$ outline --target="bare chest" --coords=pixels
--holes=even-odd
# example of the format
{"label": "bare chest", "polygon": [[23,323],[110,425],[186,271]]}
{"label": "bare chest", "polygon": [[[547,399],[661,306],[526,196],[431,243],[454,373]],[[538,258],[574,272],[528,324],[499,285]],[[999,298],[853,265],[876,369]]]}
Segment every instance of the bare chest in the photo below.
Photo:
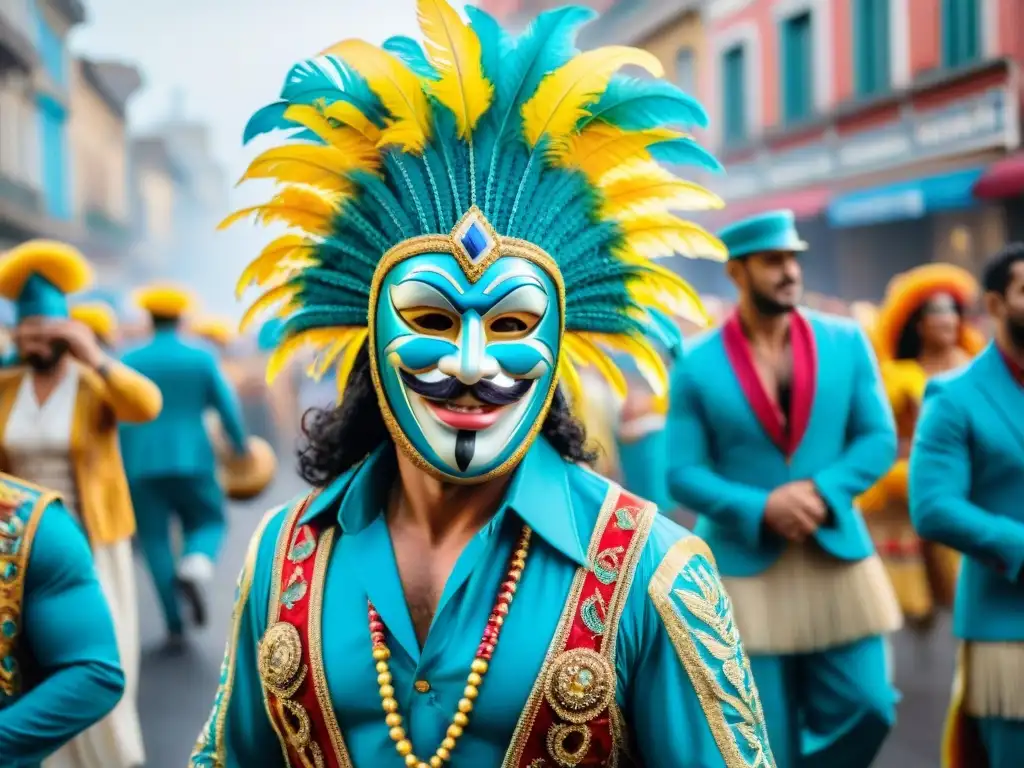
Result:
{"label": "bare chest", "polygon": [[449,545],[437,547],[432,547],[412,538],[393,534],[393,543],[398,571],[409,613],[419,644],[423,647],[446,584],[462,548]]}
{"label": "bare chest", "polygon": [[793,362],[790,348],[787,344],[782,350],[773,351],[752,347],[752,354],[754,367],[759,379],[767,394],[777,403],[785,402],[792,385],[793,375]]}

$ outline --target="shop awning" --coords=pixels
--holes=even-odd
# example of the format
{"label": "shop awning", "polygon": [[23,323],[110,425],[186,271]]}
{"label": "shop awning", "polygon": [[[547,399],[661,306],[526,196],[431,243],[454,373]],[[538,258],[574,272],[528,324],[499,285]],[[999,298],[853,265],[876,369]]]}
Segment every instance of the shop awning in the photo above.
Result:
{"label": "shop awning", "polygon": [[845,227],[868,226],[881,223],[922,217],[933,211],[954,210],[969,207],[974,203],[973,188],[983,171],[980,167],[945,174],[914,179],[898,183],[854,192],[833,198],[828,205],[827,216],[832,227]]}
{"label": "shop awning", "polygon": [[717,228],[744,218],[768,211],[783,209],[791,209],[797,219],[811,218],[818,215],[824,211],[829,202],[830,192],[821,186],[797,191],[730,203],[727,199],[724,209],[712,212],[700,219],[701,223],[712,228]]}
{"label": "shop awning", "polygon": [[1024,152],[1019,152],[996,162],[988,168],[974,186],[974,193],[976,197],[989,199],[1012,197],[1024,194]]}

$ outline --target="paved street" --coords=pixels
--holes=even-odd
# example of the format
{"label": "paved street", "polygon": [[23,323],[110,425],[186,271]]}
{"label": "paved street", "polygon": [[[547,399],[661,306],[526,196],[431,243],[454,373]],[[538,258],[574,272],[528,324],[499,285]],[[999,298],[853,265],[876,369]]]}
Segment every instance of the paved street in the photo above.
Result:
{"label": "paved street", "polygon": [[[208,712],[218,675],[228,623],[235,577],[242,561],[248,538],[265,508],[285,501],[302,489],[297,479],[285,476],[256,503],[232,506],[231,528],[211,606],[213,619],[209,628],[196,635],[187,655],[167,659],[157,652],[163,627],[148,575],[139,569],[139,589],[142,606],[143,672],[141,691],[142,716],[149,759],[146,768],[183,768],[197,734]],[[936,768],[938,746],[953,667],[954,646],[949,637],[948,621],[941,623],[926,642],[903,633],[894,643],[897,682],[903,694],[899,724],[875,768]]]}

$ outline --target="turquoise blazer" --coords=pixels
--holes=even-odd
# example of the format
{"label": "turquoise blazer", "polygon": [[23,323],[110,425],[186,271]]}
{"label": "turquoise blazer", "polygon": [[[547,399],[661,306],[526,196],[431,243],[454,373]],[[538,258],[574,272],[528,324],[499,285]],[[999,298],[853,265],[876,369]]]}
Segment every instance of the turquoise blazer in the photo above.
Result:
{"label": "turquoise blazer", "polygon": [[830,516],[814,537],[823,549],[838,559],[856,561],[873,554],[873,545],[860,512],[853,502],[891,466],[897,456],[897,439],[892,415],[873,352],[859,326],[847,319],[800,310],[810,334],[807,340],[806,393],[800,391],[794,354],[794,408],[799,402],[805,415],[790,451],[783,451],[767,432],[750,389],[759,385],[751,362],[736,368],[746,358],[726,340],[728,323],[692,340],[673,372],[669,424],[669,490],[678,502],[699,516],[694,531],[711,546],[723,575],[741,577],[755,576],[776,562],[787,542],[762,525],[763,511],[771,490],[794,480],[811,479],[828,506]]}
{"label": "turquoise blazer", "polygon": [[184,339],[172,330],[161,330],[146,344],[123,354],[123,362],[156,383],[163,395],[163,409],[157,419],[144,424],[122,425],[121,442],[126,474],[130,481],[155,477],[193,476],[216,473],[216,460],[204,420],[204,413],[211,408],[218,414],[226,434],[238,453],[245,451],[246,435],[239,403],[232,387],[220,367],[216,354],[208,345]]}
{"label": "turquoise blazer", "polygon": [[[90,548],[82,530],[59,501],[53,501],[41,512],[24,575],[24,588],[18,645],[23,691],[11,699],[0,689],[0,765],[24,768],[36,766],[57,749],[108,714],[123,695],[124,681],[111,614],[95,573]],[[27,507],[31,508],[42,495],[37,487],[1,480],[31,495]],[[0,549],[14,540],[0,533]],[[4,616],[0,614],[0,631],[4,631]],[[4,571],[4,559],[0,556],[0,571]],[[0,664],[9,665],[10,661],[0,658]]]}
{"label": "turquoise blazer", "polygon": [[[465,685],[466,675],[523,524],[534,530],[525,569],[468,726],[458,743],[454,765],[500,767],[536,681],[545,675],[545,659],[578,567],[589,562],[588,543],[600,515],[610,515],[609,492],[619,493],[606,479],[562,459],[551,445],[538,437],[514,476],[498,513],[465,547],[448,579],[424,645],[419,644],[406,605],[384,512],[397,470],[393,447],[381,449],[325,489],[310,505],[298,522],[329,518],[338,539],[323,566],[322,640],[313,676],[325,680],[322,692],[336,716],[343,740],[341,765],[399,765],[381,707],[367,623],[367,598],[372,600],[388,629],[394,690],[414,749],[429,756],[444,737]],[[652,768],[719,768],[741,764],[773,767],[759,700],[733,621],[729,604],[704,543],[650,507],[637,525],[643,539],[617,628],[615,696],[641,763]],[[257,663],[258,644],[267,629],[277,546],[286,512],[277,509],[269,514],[254,537],[239,582],[234,623],[215,704],[190,761],[192,768],[284,767],[280,742],[267,715]]]}
{"label": "turquoise blazer", "polygon": [[997,347],[992,343],[969,366],[934,379],[928,385],[910,456],[909,473],[910,514],[916,529],[923,538],[940,542],[964,553],[954,606],[954,635],[969,641],[1024,641],[1024,584],[1020,583],[1024,564],[1024,387],[1014,381]]}

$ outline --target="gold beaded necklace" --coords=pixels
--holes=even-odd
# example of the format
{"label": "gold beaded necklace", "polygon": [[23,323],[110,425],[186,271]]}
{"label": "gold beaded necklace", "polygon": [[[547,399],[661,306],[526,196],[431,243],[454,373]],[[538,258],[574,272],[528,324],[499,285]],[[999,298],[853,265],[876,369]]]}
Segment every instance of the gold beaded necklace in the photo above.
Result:
{"label": "gold beaded necklace", "polygon": [[510,561],[509,567],[472,663],[463,693],[444,739],[428,761],[421,760],[415,753],[403,725],[403,719],[399,711],[388,661],[392,655],[386,643],[385,627],[372,602],[368,601],[368,611],[373,657],[375,661],[380,695],[387,725],[396,750],[410,768],[439,768],[448,761],[468,722],[499,637],[505,619],[525,567],[532,530],[525,525]]}

